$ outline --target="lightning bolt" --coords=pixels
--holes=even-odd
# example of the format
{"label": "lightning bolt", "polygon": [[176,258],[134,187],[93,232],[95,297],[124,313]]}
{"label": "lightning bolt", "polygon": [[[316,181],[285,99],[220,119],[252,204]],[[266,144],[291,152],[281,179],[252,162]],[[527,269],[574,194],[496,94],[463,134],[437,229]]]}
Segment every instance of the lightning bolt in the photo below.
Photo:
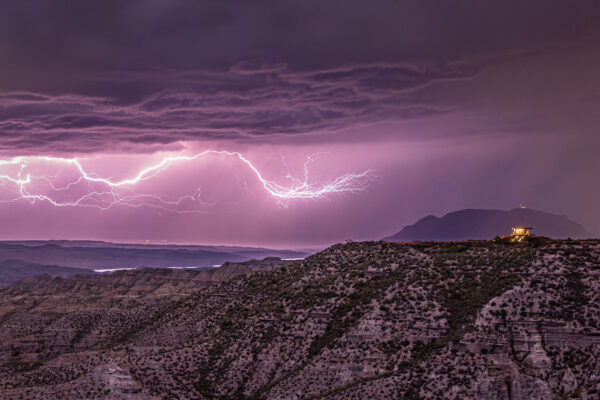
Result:
{"label": "lightning bolt", "polygon": [[[68,158],[41,156],[25,156],[0,160],[0,187],[9,187],[13,189],[13,196],[7,199],[0,199],[4,203],[26,200],[33,204],[41,200],[57,207],[93,207],[105,210],[117,205],[133,207],[152,207],[175,212],[183,212],[177,207],[186,201],[192,201],[203,206],[210,205],[201,201],[201,191],[198,187],[192,192],[171,200],[158,194],[135,192],[135,186],[143,182],[149,181],[158,176],[176,163],[189,162],[211,155],[224,156],[238,160],[251,171],[264,190],[281,205],[292,199],[320,199],[335,193],[359,192],[365,189],[372,176],[372,170],[355,173],[345,173],[324,184],[315,184],[309,177],[309,166],[314,160],[314,156],[307,157],[303,167],[304,174],[302,178],[294,177],[283,162],[288,171],[286,178],[291,182],[287,186],[265,178],[258,168],[239,152],[208,150],[192,155],[183,155],[167,156],[159,162],[140,171],[132,177],[120,180],[105,178],[86,170],[78,158]],[[61,186],[54,183],[61,173],[34,175],[28,172],[28,168],[36,162],[46,162],[56,164],[62,168],[71,167],[76,173],[76,177]],[[85,193],[75,195],[74,199],[60,200],[60,194],[73,192],[82,185],[86,185]],[[43,193],[35,192],[31,189],[35,182],[45,182],[49,190]]]}

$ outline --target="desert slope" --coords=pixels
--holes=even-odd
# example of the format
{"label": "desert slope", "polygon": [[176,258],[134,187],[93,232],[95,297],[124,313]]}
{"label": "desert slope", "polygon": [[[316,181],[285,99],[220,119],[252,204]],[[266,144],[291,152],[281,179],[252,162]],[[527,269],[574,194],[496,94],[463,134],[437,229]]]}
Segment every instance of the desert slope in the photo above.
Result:
{"label": "desert slope", "polygon": [[339,244],[304,260],[274,269],[235,276],[221,283],[183,296],[151,296],[129,292],[126,297],[111,296],[108,307],[98,294],[70,310],[50,310],[42,304],[52,304],[56,295],[29,296],[32,302],[17,301],[12,294],[1,296],[0,337],[0,387],[5,398],[57,398],[281,399],[434,398],[463,399],[551,399],[563,396],[597,398],[600,387],[600,241],[550,241],[538,240],[523,244],[480,242],[406,244],[379,242]]}

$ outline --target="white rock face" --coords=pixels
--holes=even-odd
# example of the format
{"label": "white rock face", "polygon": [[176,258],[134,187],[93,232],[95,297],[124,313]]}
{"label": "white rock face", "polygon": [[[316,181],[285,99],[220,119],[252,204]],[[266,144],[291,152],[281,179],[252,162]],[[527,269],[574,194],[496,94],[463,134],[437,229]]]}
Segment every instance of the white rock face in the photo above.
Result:
{"label": "white rock face", "polygon": [[110,365],[106,366],[98,367],[93,374],[94,379],[102,386],[104,390],[110,393],[111,398],[126,399],[131,399],[131,400],[144,398],[147,395],[142,395],[142,388],[132,377],[129,372],[115,365]]}
{"label": "white rock face", "polygon": [[550,369],[552,364],[551,360],[548,356],[542,345],[541,340],[541,336],[536,333],[534,337],[532,337],[535,341],[529,353],[524,361],[526,365],[537,370],[546,371]]}
{"label": "white rock face", "polygon": [[546,383],[540,379],[535,379],[520,375],[511,382],[511,394],[510,398],[513,400],[551,400],[555,397]]}
{"label": "white rock face", "polygon": [[578,386],[576,377],[570,368],[568,368],[563,376],[563,377],[561,381],[561,387],[564,393],[569,393],[575,390]]}

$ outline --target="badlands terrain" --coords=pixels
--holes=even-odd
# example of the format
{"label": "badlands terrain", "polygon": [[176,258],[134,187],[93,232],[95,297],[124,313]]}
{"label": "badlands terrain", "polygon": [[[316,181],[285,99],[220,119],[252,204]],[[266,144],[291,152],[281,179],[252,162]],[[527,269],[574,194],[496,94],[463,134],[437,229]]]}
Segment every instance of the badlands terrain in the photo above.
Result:
{"label": "badlands terrain", "polygon": [[537,238],[519,244],[486,241],[406,243],[372,242],[339,244],[298,262],[285,262],[275,259],[229,264],[212,271],[163,270],[121,271],[108,275],[27,278],[0,291],[0,391],[2,399],[462,399],[511,399],[600,398],[600,241],[556,241]]}

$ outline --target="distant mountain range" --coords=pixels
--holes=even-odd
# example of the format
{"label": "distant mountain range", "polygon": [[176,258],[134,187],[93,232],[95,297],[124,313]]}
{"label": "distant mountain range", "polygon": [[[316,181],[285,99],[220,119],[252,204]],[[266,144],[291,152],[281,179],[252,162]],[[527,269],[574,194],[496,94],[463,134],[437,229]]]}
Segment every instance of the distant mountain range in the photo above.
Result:
{"label": "distant mountain range", "polygon": [[397,233],[382,240],[389,241],[443,241],[466,240],[472,239],[479,240],[491,239],[499,235],[509,234],[512,227],[521,226],[534,227],[533,234],[555,238],[591,238],[596,236],[588,231],[581,225],[571,220],[566,216],[553,214],[528,208],[517,208],[506,211],[502,210],[467,209],[449,213],[440,218],[432,215],[422,218],[414,224],[405,227]]}
{"label": "distant mountain range", "polygon": [[301,258],[307,255],[306,251],[276,250],[261,248],[217,246],[171,245],[142,245],[87,241],[6,241],[0,243],[0,260],[14,259],[34,263],[60,265],[67,267],[93,269],[128,268],[141,268],[146,267],[155,268],[178,267],[211,267],[228,261],[237,262],[263,258],[273,256],[285,259],[292,258]]}
{"label": "distant mountain range", "polygon": [[230,246],[154,245],[124,244],[91,241],[0,241],[0,286],[4,286],[24,278],[45,274],[52,276],[71,276],[84,273],[91,274],[96,270],[155,268],[211,268],[227,262],[241,262],[268,257],[279,257],[283,259],[294,259],[306,257],[308,252],[300,251]]}

